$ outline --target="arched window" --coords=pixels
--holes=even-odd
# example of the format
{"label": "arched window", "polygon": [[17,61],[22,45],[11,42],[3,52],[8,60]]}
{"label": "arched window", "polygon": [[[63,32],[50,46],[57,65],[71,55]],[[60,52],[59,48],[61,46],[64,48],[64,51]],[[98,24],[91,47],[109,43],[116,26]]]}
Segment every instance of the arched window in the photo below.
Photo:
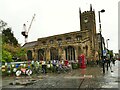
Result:
{"label": "arched window", "polygon": [[44,60],[45,60],[45,54],[43,49],[39,49],[38,52],[38,60],[41,60],[39,61]]}
{"label": "arched window", "polygon": [[88,56],[88,46],[86,44],[85,48],[86,56]]}
{"label": "arched window", "polygon": [[33,59],[32,56],[32,51],[30,50],[27,51],[27,56],[28,60],[32,60]]}
{"label": "arched window", "polygon": [[57,43],[61,43],[62,41],[62,39],[60,38],[56,40],[59,42]]}
{"label": "arched window", "polygon": [[44,45],[46,45],[46,42],[44,41],[41,43]]}
{"label": "arched window", "polygon": [[66,56],[66,60],[75,60],[75,51],[74,47],[70,46],[68,46],[65,50]]}
{"label": "arched window", "polygon": [[59,47],[62,43],[62,39],[60,38],[58,39],[57,40],[57,41],[59,45]]}
{"label": "arched window", "polygon": [[76,35],[76,39],[78,42],[81,38],[81,36],[79,34],[77,37]]}
{"label": "arched window", "polygon": [[52,47],[50,50],[50,60],[58,60],[58,49]]}
{"label": "arched window", "polygon": [[51,43],[49,44],[53,44],[54,41],[52,40],[48,41]]}

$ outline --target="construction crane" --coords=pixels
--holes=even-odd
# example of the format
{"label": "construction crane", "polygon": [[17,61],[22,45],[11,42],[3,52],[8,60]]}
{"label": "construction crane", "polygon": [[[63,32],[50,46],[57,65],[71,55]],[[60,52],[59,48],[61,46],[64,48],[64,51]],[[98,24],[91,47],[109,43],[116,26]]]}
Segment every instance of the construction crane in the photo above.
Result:
{"label": "construction crane", "polygon": [[25,31],[22,31],[21,33],[25,38],[25,43],[27,43],[28,35],[29,32],[33,21],[35,17],[35,13],[34,15],[28,28],[27,30],[26,25],[27,24],[23,24],[23,27]]}

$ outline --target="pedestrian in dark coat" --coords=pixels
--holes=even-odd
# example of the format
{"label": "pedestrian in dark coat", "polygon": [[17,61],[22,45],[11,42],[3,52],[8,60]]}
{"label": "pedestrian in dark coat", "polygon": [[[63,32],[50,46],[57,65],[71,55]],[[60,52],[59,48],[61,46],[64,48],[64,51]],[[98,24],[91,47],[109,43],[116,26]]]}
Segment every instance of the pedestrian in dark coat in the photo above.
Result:
{"label": "pedestrian in dark coat", "polygon": [[107,70],[108,72],[108,67],[109,61],[107,57],[106,60],[107,66]]}
{"label": "pedestrian in dark coat", "polygon": [[111,60],[109,58],[108,61],[108,66],[110,67]]}

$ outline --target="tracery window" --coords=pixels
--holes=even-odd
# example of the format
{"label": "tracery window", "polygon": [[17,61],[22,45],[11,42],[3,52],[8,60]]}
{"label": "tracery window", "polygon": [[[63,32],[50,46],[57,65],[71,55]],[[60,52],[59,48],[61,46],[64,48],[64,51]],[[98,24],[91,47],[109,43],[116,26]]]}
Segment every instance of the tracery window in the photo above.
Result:
{"label": "tracery window", "polygon": [[57,40],[58,44],[61,44],[62,43],[62,39],[60,38],[58,39]]}
{"label": "tracery window", "polygon": [[50,60],[58,60],[58,49],[52,47],[50,50]]}
{"label": "tracery window", "polygon": [[68,46],[65,50],[66,56],[66,60],[75,60],[75,51],[74,47],[70,46]]}
{"label": "tracery window", "polygon": [[40,61],[45,59],[45,53],[43,49],[39,49],[38,52],[38,60],[40,60]]}

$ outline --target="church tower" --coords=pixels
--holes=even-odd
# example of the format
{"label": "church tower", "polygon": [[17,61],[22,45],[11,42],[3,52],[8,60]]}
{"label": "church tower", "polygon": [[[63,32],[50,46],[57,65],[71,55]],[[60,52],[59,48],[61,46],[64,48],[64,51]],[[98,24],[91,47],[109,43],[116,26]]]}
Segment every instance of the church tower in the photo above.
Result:
{"label": "church tower", "polygon": [[81,32],[88,31],[89,33],[88,38],[89,36],[90,42],[90,50],[93,55],[94,56],[96,48],[95,44],[96,40],[96,25],[95,16],[95,12],[92,8],[92,6],[90,3],[90,10],[89,11],[85,11],[81,13],[81,9],[79,9],[80,23],[80,30]]}
{"label": "church tower", "polygon": [[92,10],[92,6],[90,3],[90,11],[85,11],[82,13],[81,14],[81,9],[79,9],[80,21],[80,29],[81,31],[85,30],[89,30],[89,31],[93,30],[94,33],[96,33],[96,29],[95,16],[95,12],[96,11]]}

